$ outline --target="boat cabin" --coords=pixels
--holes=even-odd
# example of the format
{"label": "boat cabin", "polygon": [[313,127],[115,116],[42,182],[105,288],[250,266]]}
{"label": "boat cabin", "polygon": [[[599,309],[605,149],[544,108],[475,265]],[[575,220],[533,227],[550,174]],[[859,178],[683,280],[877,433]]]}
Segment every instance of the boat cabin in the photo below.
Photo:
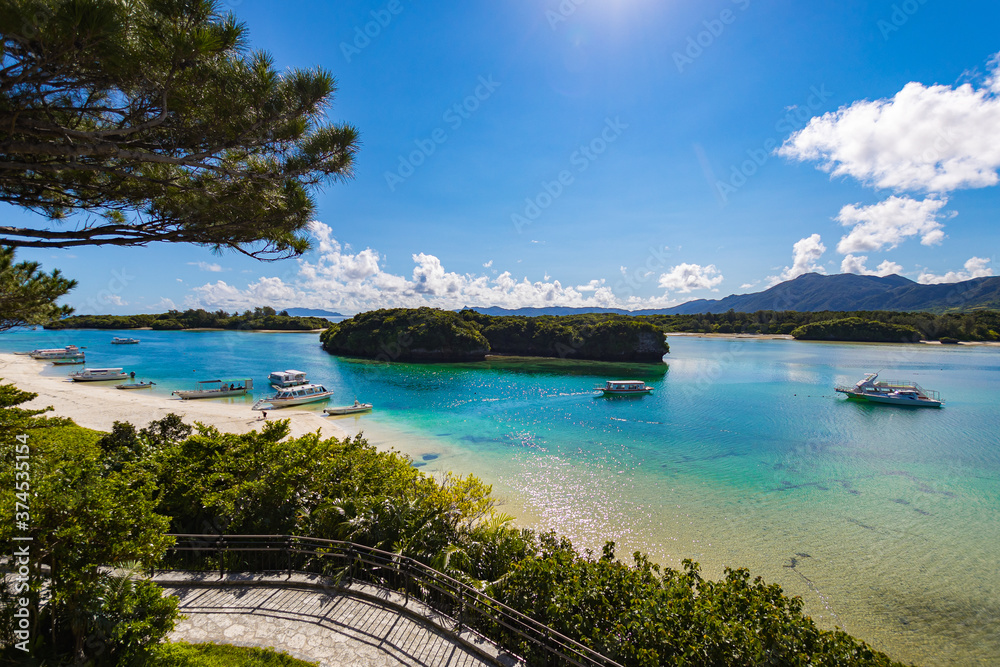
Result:
{"label": "boat cabin", "polygon": [[276,400],[283,400],[303,398],[317,394],[321,394],[328,393],[326,389],[323,385],[313,384],[307,384],[284,389],[278,392],[274,398]]}
{"label": "boat cabin", "polygon": [[305,372],[296,370],[287,370],[283,371],[278,371],[270,373],[268,377],[269,382],[274,386],[278,388],[282,388],[303,385],[308,382]]}

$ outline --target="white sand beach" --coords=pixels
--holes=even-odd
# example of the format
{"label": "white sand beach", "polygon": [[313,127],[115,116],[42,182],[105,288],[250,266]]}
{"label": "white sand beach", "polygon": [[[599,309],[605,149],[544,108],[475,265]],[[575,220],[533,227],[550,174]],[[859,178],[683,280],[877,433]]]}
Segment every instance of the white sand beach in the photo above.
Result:
{"label": "white sand beach", "polygon": [[[79,426],[109,432],[115,421],[129,421],[139,428],[170,413],[177,413],[188,423],[200,422],[233,433],[243,433],[258,429],[264,424],[261,413],[250,410],[248,405],[228,403],[218,400],[182,400],[161,395],[145,389],[128,391],[116,389],[113,382],[77,383],[63,377],[40,374],[48,363],[25,356],[0,353],[0,377],[3,383],[10,383],[25,391],[37,393],[38,397],[21,406],[36,409],[52,405],[53,409],[48,415],[72,418]],[[289,418],[292,437],[320,431],[324,437],[342,437],[354,434],[318,412],[285,408],[268,412],[268,420]]]}

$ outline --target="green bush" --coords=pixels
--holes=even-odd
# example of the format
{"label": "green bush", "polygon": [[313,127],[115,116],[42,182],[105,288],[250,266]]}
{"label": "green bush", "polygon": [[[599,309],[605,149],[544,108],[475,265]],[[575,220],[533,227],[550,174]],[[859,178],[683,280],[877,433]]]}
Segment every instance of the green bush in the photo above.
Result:
{"label": "green bush", "polygon": [[318,667],[319,663],[300,660],[270,648],[241,647],[208,643],[192,644],[185,642],[170,642],[159,645],[141,667]]}

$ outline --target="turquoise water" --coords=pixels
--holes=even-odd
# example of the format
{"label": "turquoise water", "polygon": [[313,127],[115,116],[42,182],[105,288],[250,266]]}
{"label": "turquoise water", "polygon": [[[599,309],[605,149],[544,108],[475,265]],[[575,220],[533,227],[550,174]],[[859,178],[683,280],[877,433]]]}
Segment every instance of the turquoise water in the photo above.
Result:
{"label": "turquoise water", "polygon": [[[320,350],[316,335],[225,332],[138,332],[139,346],[110,346],[111,331],[10,332],[0,337],[0,351],[75,344],[87,346],[88,366],[121,366],[157,383],[163,394],[202,379],[254,377],[258,396],[268,393],[265,380],[269,371],[297,368],[337,391],[336,405],[359,399],[376,404],[373,415],[348,418],[378,440],[397,443],[428,471],[474,472],[489,481],[521,522],[555,528],[580,546],[599,550],[605,539],[615,539],[621,557],[639,548],[664,564],[677,565],[683,557],[698,560],[709,575],[720,576],[724,566],[744,566],[804,600],[806,611],[825,627],[838,626],[903,660],[932,665],[996,664],[1000,649],[1000,471],[1000,347],[840,344],[670,336],[669,368],[539,360],[450,365],[393,364],[332,358]],[[885,379],[913,379],[947,400],[945,409],[905,409],[849,402],[831,389],[880,368]],[[651,396],[593,399],[591,388],[609,378],[641,378],[656,388]],[[73,367],[49,368],[45,373],[66,374]]]}

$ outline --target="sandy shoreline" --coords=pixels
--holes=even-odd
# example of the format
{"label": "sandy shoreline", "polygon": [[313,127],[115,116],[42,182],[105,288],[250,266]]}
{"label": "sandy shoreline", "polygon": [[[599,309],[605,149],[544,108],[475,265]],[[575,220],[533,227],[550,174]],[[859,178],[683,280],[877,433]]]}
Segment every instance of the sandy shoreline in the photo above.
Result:
{"label": "sandy shoreline", "polygon": [[[225,432],[244,433],[260,428],[263,424],[260,413],[251,411],[248,405],[228,403],[210,399],[185,401],[152,393],[148,390],[125,391],[116,389],[113,382],[91,383],[74,383],[64,377],[41,375],[48,362],[34,360],[27,356],[0,353],[0,377],[4,383],[12,383],[20,389],[39,394],[36,398],[21,406],[36,409],[53,406],[48,416],[68,417],[82,427],[109,432],[115,421],[129,421],[139,428],[172,412],[178,414],[188,423],[199,422],[216,427]],[[292,437],[320,431],[324,437],[342,437],[356,434],[318,412],[285,408],[269,412],[269,420],[289,418]]]}

